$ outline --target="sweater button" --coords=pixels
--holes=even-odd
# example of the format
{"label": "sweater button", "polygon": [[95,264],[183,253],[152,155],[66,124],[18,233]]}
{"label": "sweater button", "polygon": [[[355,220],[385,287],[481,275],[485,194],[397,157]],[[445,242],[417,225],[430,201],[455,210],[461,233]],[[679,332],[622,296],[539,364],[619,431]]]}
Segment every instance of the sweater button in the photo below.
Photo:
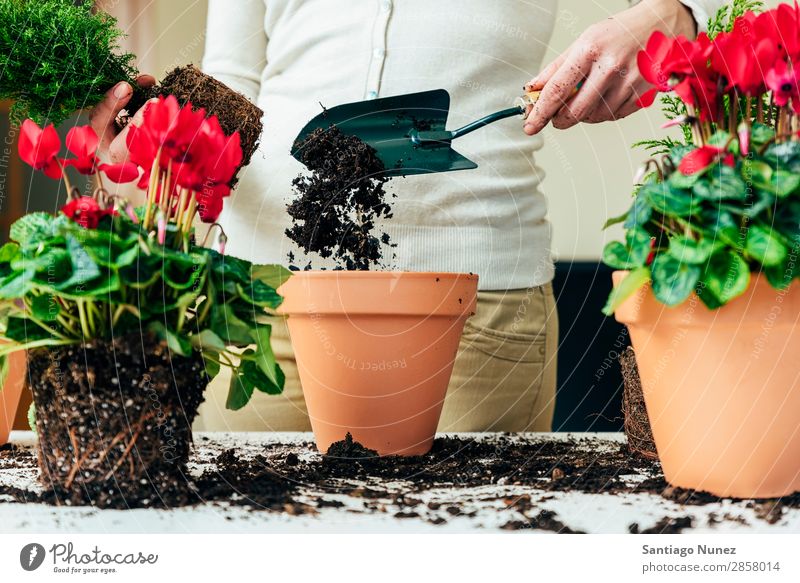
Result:
{"label": "sweater button", "polygon": [[381,59],[385,56],[386,52],[383,48],[378,47],[374,49],[374,57],[377,59]]}
{"label": "sweater button", "polygon": [[392,7],[392,3],[391,0],[382,0],[381,5],[381,11],[385,13],[390,11]]}
{"label": "sweater button", "polygon": [[378,96],[378,92],[374,90],[368,92],[368,99],[376,99]]}

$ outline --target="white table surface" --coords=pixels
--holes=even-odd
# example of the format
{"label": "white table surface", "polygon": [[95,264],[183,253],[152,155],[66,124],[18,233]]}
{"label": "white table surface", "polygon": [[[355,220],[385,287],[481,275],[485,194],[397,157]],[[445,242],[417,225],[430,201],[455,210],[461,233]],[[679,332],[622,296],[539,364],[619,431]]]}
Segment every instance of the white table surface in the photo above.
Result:
{"label": "white table surface", "polygon": [[[0,532],[73,533],[178,533],[371,532],[408,533],[496,532],[505,523],[523,518],[519,511],[506,506],[502,498],[529,494],[536,510],[554,510],[558,519],[572,529],[595,533],[627,533],[631,522],[646,530],[664,517],[693,516],[695,526],[684,533],[724,532],[747,533],[800,533],[800,509],[789,509],[775,525],[758,518],[746,501],[726,501],[699,506],[679,504],[651,494],[593,494],[578,492],[545,491],[532,486],[508,486],[491,485],[474,488],[444,487],[414,493],[414,497],[425,502],[437,501],[444,507],[455,505],[472,516],[448,516],[445,524],[435,525],[422,518],[397,518],[393,515],[403,509],[389,500],[379,501],[385,511],[371,511],[365,508],[363,500],[343,494],[326,493],[324,497],[343,502],[344,506],[319,508],[317,514],[293,516],[283,512],[259,511],[218,502],[173,509],[98,510],[89,507],[75,508],[11,502],[0,496]],[[197,449],[214,449],[196,457],[202,460],[233,446],[241,457],[253,455],[269,442],[289,443],[312,440],[310,433],[220,433],[196,434]],[[36,488],[37,470],[0,468],[0,483],[25,488]],[[605,441],[610,448],[618,447],[624,437],[620,434],[573,434],[577,437],[595,437]],[[30,447],[36,438],[31,432],[12,432],[11,443]],[[293,499],[300,501],[321,495],[301,487]],[[708,519],[713,515],[742,519],[712,525]],[[538,439],[566,439],[570,434],[537,434]],[[189,471],[199,473],[206,467],[202,461],[193,460]],[[625,480],[635,481],[638,476],[625,476]],[[402,484],[396,484],[398,491],[402,491]]]}

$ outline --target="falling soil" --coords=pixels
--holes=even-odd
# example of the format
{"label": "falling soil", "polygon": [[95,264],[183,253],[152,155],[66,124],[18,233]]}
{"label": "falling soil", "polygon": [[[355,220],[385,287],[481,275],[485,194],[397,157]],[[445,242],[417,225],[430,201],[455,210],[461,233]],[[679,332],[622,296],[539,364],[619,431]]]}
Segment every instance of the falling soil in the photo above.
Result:
{"label": "falling soil", "polygon": [[631,451],[651,459],[657,459],[658,457],[645,404],[644,397],[634,351],[629,346],[619,357],[624,384],[623,397],[624,428]]}
{"label": "falling soil", "polygon": [[[392,217],[391,207],[387,202],[385,168],[374,149],[357,137],[343,134],[336,126],[325,129],[317,129],[302,142],[294,145],[301,153],[301,160],[311,174],[298,176],[293,182],[294,198],[287,208],[293,224],[285,234],[306,253],[315,253],[324,258],[333,258],[338,269],[365,270],[381,265],[383,246],[391,246],[389,234],[380,231],[378,222]],[[311,262],[304,268],[312,269]],[[290,264],[295,259],[290,254]]]}
{"label": "falling soil", "polygon": [[154,338],[136,334],[109,342],[99,340],[76,346],[31,350],[28,355],[28,386],[31,390],[36,408],[36,424],[41,480],[49,496],[70,504],[90,503],[100,507],[154,506],[165,492],[179,500],[188,498],[185,474],[192,436],[191,427],[208,381],[201,356],[197,354],[190,358],[171,355],[169,349]]}
{"label": "falling soil", "polygon": [[[665,481],[658,463],[630,452],[626,445],[610,446],[608,442],[591,438],[559,440],[521,439],[511,435],[484,440],[443,437],[436,439],[430,454],[414,457],[364,457],[365,448],[350,438],[336,444],[324,455],[319,455],[311,443],[266,445],[247,457],[229,447],[201,460],[206,466],[188,480],[181,494],[173,485],[164,489],[157,483],[158,506],[167,507],[201,503],[224,503],[247,508],[254,512],[265,510],[293,514],[317,514],[321,509],[345,506],[343,500],[360,501],[365,512],[389,512],[398,519],[420,519],[437,525],[476,514],[467,501],[447,504],[423,499],[430,490],[454,488],[465,493],[483,486],[523,486],[536,488],[528,494],[497,493],[499,504],[516,514],[499,527],[506,530],[535,529],[577,534],[579,530],[569,526],[552,511],[540,506],[556,492],[600,493],[609,495],[646,494],[659,496],[684,506],[703,506],[724,500],[708,494],[670,487]],[[777,500],[747,500],[758,518],[774,524],[788,508],[800,508],[800,493]],[[664,517],[651,527],[630,524],[629,532],[656,533],[678,532],[692,527],[691,516]],[[66,503],[50,491],[43,494],[0,485],[0,493],[21,502]],[[32,461],[20,450],[0,450],[0,468],[18,453],[17,465],[30,468]],[[741,522],[741,517],[714,514],[714,522]],[[118,508],[141,506],[135,499],[124,501],[117,497]]]}
{"label": "falling soil", "polygon": [[[240,168],[247,166],[258,146],[262,132],[262,123],[263,111],[242,95],[192,65],[179,67],[167,74],[160,84],[151,88],[143,89],[136,87],[128,107],[131,116],[152,97],[174,95],[182,106],[191,101],[194,108],[204,108],[208,115],[216,115],[224,132],[228,137],[238,130],[240,135],[243,157]],[[126,116],[118,120],[119,125],[126,125],[130,118]],[[234,186],[237,180],[236,175],[230,186]]]}

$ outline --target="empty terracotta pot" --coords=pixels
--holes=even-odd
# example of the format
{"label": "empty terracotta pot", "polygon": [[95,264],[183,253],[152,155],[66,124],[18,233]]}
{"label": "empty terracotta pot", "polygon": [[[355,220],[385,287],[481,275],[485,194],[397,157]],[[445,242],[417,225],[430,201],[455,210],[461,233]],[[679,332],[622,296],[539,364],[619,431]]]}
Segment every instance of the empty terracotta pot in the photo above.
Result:
{"label": "empty terracotta pot", "polygon": [[[657,302],[648,285],[630,298],[616,311],[617,320],[627,325],[634,348],[652,431],[666,479],[674,486],[705,491],[720,496],[751,498],[784,496],[800,490],[800,368],[795,360],[800,352],[800,288],[796,282],[785,291],[774,290],[762,276],[754,274],[748,291],[717,311],[708,310],[695,294],[678,307],[669,308]],[[613,279],[617,285],[626,273],[616,272]]]}
{"label": "empty terracotta pot", "polygon": [[288,324],[307,407],[318,449],[323,452],[350,433],[357,442],[384,455],[419,455],[429,451],[435,435],[465,320],[475,312],[478,277],[474,275],[442,273],[330,271],[297,273],[278,290],[285,298],[279,312],[288,316]]}
{"label": "empty terracotta pot", "polygon": [[0,388],[0,445],[7,443],[10,431],[13,427],[15,416],[24,384],[26,369],[26,358],[24,350],[8,355],[8,373]]}

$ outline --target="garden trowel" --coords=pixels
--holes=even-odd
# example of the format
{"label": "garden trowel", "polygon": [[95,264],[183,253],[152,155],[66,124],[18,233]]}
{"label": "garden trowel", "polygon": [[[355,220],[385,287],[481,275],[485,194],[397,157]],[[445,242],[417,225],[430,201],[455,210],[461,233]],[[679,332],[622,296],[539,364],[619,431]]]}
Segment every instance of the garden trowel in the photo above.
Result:
{"label": "garden trowel", "polygon": [[302,163],[302,145],[310,134],[319,128],[325,130],[333,126],[338,127],[342,133],[355,136],[373,147],[385,167],[387,176],[401,176],[478,168],[477,164],[452,149],[453,140],[501,119],[517,116],[522,117],[538,96],[538,92],[527,93],[515,106],[486,116],[455,130],[445,130],[450,104],[450,95],[445,89],[432,90],[340,105],[326,110],[311,120],[298,135],[291,154]]}

